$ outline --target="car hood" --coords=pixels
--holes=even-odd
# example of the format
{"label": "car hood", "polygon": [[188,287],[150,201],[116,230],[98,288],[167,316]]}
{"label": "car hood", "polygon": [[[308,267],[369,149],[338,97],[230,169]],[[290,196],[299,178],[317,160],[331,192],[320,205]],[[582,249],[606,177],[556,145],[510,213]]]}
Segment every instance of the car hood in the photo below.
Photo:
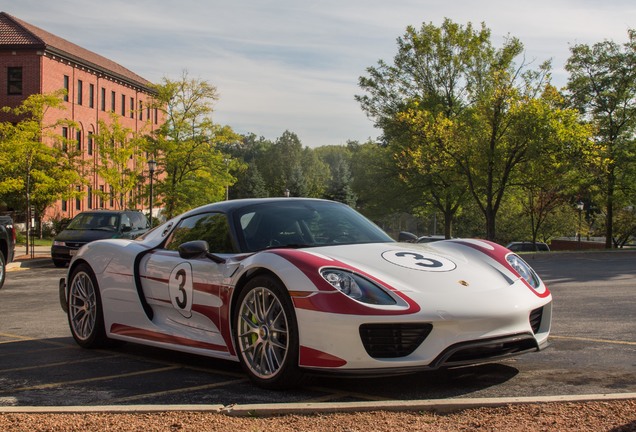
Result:
{"label": "car hood", "polygon": [[[451,240],[425,244],[397,243],[384,243],[330,246],[297,250],[276,250],[277,254],[285,255],[292,261],[300,260],[314,268],[335,267],[349,269],[364,275],[392,288],[404,292],[435,293],[454,296],[464,296],[468,291],[474,294],[500,290],[521,282],[519,275],[506,263],[505,256],[511,252],[501,246],[483,241],[462,241]],[[543,284],[541,291],[545,288]]]}
{"label": "car hood", "polygon": [[81,242],[90,242],[102,239],[115,238],[113,237],[118,236],[118,232],[114,231],[98,230],[86,230],[83,229],[79,230],[64,230],[59,234],[55,237],[55,241],[66,241]]}

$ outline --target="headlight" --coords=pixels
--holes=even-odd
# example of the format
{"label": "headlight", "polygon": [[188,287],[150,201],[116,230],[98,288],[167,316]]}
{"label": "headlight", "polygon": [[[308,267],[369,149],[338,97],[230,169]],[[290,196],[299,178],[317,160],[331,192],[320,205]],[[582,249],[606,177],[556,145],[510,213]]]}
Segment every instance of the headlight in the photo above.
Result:
{"label": "headlight", "polygon": [[377,305],[394,305],[398,302],[381,288],[372,282],[354,273],[338,269],[323,269],[320,274],[324,279],[341,292],[355,300],[365,303]]}
{"label": "headlight", "polygon": [[538,276],[530,266],[516,254],[510,254],[506,256],[506,260],[519,275],[521,277],[533,288],[536,290],[540,287],[540,281]]}
{"label": "headlight", "polygon": [[53,246],[66,246],[65,243],[66,242],[60,241],[53,241]]}

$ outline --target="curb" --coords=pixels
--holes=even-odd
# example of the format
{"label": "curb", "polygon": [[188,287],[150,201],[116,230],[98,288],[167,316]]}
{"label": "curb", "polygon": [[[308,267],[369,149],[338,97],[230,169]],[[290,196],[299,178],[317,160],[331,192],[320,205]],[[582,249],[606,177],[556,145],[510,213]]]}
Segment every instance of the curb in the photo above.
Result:
{"label": "curb", "polygon": [[242,416],[249,417],[294,414],[298,415],[363,412],[368,411],[423,411],[441,413],[449,413],[474,408],[489,408],[510,405],[556,403],[605,402],[636,399],[636,393],[619,393],[612,394],[572,395],[501,398],[471,398],[431,400],[381,401],[358,402],[258,404],[206,405],[149,405],[77,406],[40,406],[0,407],[0,414],[11,413],[48,413],[52,414],[73,413],[132,413],[175,412],[179,411],[220,413],[232,416]]}
{"label": "curb", "polygon": [[8,271],[12,270],[32,268],[43,267],[48,265],[52,265],[52,261],[50,257],[39,257],[41,258],[28,259],[24,260],[14,261],[6,265],[6,270]]}

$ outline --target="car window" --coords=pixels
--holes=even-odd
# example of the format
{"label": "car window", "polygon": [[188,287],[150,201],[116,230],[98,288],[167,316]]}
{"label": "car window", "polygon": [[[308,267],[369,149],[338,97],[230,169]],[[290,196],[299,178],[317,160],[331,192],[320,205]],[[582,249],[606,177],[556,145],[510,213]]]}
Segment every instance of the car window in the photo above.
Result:
{"label": "car window", "polygon": [[318,246],[332,244],[349,244],[393,241],[377,227],[348,207],[320,202],[302,203],[294,201],[288,203],[272,203],[254,205],[243,209],[237,216],[237,224],[244,243],[246,251],[257,251],[272,247],[299,247]]}
{"label": "car window", "polygon": [[148,227],[148,221],[146,217],[141,213],[129,213],[128,215],[130,219],[131,227],[132,225],[133,230],[138,230],[147,229]]}
{"label": "car window", "polygon": [[196,240],[206,240],[209,246],[210,252],[219,253],[234,253],[227,218],[224,214],[216,213],[204,213],[183,219],[171,234],[166,243],[165,248],[171,250],[178,250],[179,245],[186,242]]}
{"label": "car window", "polygon": [[73,230],[115,230],[119,224],[118,221],[119,219],[117,214],[103,213],[80,213],[69,223],[66,229]]}
{"label": "car window", "polygon": [[127,214],[122,214],[121,217],[121,227],[131,227],[131,223],[129,218]]}

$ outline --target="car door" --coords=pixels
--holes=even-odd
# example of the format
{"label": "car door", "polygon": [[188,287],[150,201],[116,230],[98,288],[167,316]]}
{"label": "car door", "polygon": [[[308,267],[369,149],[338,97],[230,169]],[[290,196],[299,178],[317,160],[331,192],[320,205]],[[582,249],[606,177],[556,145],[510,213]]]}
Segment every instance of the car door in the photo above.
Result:
{"label": "car door", "polygon": [[196,240],[206,240],[212,251],[218,253],[233,253],[232,245],[226,215],[219,213],[202,213],[184,219],[177,225],[168,238],[163,248],[156,249],[141,261],[142,286],[145,296],[154,313],[153,322],[169,333],[195,341],[204,341],[215,349],[222,351],[226,349],[226,343],[222,337],[223,323],[221,317],[224,295],[228,290],[227,282],[229,276],[225,265],[216,263],[206,257],[191,259],[184,259],[179,256],[178,246],[186,242]]}

